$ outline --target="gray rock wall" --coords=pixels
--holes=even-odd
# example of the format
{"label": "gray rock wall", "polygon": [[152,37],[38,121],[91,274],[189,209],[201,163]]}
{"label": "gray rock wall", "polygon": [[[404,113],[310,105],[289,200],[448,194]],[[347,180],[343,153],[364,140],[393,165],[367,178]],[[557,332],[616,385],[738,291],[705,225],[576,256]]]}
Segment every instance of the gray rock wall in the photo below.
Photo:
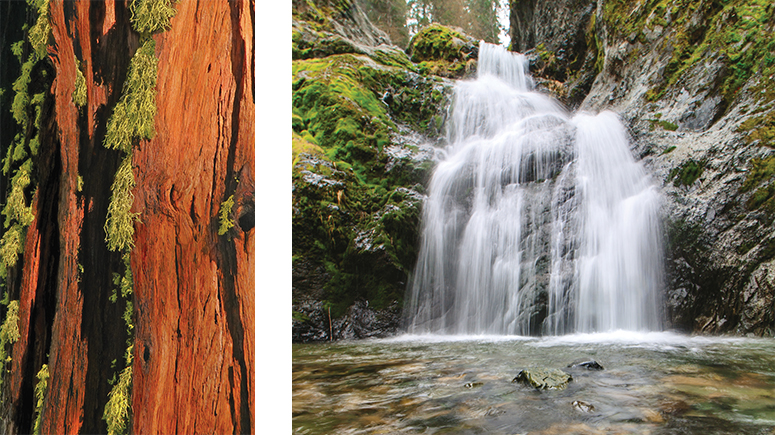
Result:
{"label": "gray rock wall", "polygon": [[[542,45],[558,50],[574,45],[571,29],[581,28],[592,19],[602,65],[579,109],[595,112],[609,110],[619,113],[630,127],[634,155],[642,159],[663,192],[666,236],[668,284],[665,308],[670,327],[684,331],[765,335],[772,336],[775,329],[775,291],[775,231],[772,214],[754,195],[767,199],[767,184],[773,176],[765,170],[762,179],[743,189],[755,160],[773,156],[772,144],[764,140],[746,140],[747,120],[772,113],[771,90],[767,87],[769,64],[762,62],[741,73],[741,60],[735,65],[723,51],[736,49],[742,60],[758,46],[754,34],[748,46],[714,48],[714,38],[728,26],[740,25],[741,18],[732,5],[723,10],[711,2],[690,1],[686,10],[656,8],[651,11],[633,1],[597,1],[593,16],[584,14],[588,7],[578,2],[561,0],[544,2],[512,1],[512,42],[516,50]],[[761,9],[757,35],[771,35],[775,18],[775,8]],[[742,75],[743,81],[734,83],[732,74]],[[753,2],[737,2],[744,6],[759,7]],[[576,2],[576,14],[567,12]],[[565,93],[573,80],[565,81]],[[740,87],[730,89],[730,82]],[[533,25],[525,24],[532,17]]]}

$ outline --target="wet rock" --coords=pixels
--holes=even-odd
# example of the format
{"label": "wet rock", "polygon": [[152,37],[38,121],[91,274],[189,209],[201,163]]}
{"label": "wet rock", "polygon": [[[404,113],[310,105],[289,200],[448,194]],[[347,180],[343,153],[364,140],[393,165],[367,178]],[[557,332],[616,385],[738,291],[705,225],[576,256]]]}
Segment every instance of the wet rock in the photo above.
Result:
{"label": "wet rock", "polygon": [[604,370],[604,367],[597,362],[592,360],[585,361],[575,362],[567,366],[570,368],[584,368],[590,370]]}
{"label": "wet rock", "polygon": [[581,401],[573,401],[572,404],[573,409],[580,412],[585,413],[589,413],[594,412],[595,408],[594,406],[588,403]]}
{"label": "wet rock", "polygon": [[479,387],[483,385],[483,383],[481,382],[469,382],[464,385],[465,387],[470,389]]}
{"label": "wet rock", "polygon": [[532,386],[537,389],[561,390],[566,388],[572,379],[570,375],[558,369],[544,369],[539,368],[535,369],[522,369],[512,381],[512,383],[521,383]]}

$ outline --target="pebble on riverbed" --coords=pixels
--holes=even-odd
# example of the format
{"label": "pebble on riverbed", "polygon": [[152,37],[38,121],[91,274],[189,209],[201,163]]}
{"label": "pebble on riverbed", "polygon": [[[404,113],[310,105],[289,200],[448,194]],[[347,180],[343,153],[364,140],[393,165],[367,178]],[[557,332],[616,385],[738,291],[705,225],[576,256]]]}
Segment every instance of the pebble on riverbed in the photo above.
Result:
{"label": "pebble on riverbed", "polygon": [[567,367],[572,368],[585,368],[589,370],[604,370],[604,367],[597,362],[593,360],[589,360],[587,361],[575,362],[568,365]]}

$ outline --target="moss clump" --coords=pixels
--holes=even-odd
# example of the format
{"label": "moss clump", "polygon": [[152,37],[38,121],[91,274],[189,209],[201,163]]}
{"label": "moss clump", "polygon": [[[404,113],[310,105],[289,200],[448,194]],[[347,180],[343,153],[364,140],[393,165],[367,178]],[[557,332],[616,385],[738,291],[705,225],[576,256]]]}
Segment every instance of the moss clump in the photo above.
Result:
{"label": "moss clump", "polygon": [[653,130],[657,125],[667,131],[675,131],[678,129],[678,125],[668,121],[657,119],[650,119],[650,129]]}
{"label": "moss clump", "polygon": [[772,183],[756,190],[746,203],[746,207],[750,210],[755,210],[763,207],[770,212],[775,212],[775,183]]}
{"label": "moss clump", "polygon": [[156,106],[157,60],[155,53],[155,41],[151,38],[146,36],[130,62],[129,71],[123,89],[122,95],[115,107],[107,125],[107,130],[104,142],[104,146],[111,149],[119,149],[126,153],[130,152],[135,138],[152,139],[155,135],[154,121],[157,110]]}
{"label": "moss clump", "polygon": [[133,291],[133,279],[129,253],[125,253],[122,257],[124,269],[124,275],[114,274],[113,281],[114,286],[110,300],[115,304],[118,292],[127,303],[122,317],[125,323],[128,337],[127,342],[127,348],[124,356],[125,364],[124,369],[119,373],[118,383],[114,379],[108,382],[113,385],[103,413],[103,418],[106,422],[108,427],[108,433],[118,435],[126,433],[130,416],[131,406],[130,402],[132,381],[132,370],[134,339],[133,332],[134,327],[133,320],[133,304],[131,299]]}
{"label": "moss clump", "polygon": [[75,88],[72,97],[74,104],[78,107],[82,107],[86,105],[87,101],[87,92],[85,78],[81,70],[81,65],[77,58],[75,58],[76,72]]}
{"label": "moss clump", "polygon": [[736,131],[744,133],[746,142],[750,143],[758,141],[761,146],[775,147],[775,110],[768,113],[747,119],[737,127]]}
{"label": "moss clump", "polygon": [[44,364],[36,376],[38,381],[34,389],[36,400],[35,413],[36,417],[33,429],[33,435],[39,435],[40,434],[42,418],[42,409],[47,389],[48,379],[50,376],[47,364]]}
{"label": "moss clump", "polygon": [[107,424],[109,435],[120,435],[126,433],[127,425],[129,421],[130,399],[132,379],[131,351],[128,355],[126,367],[121,371],[118,381],[114,386],[109,393],[109,398],[104,410],[103,417]]}
{"label": "moss clump", "polygon": [[51,27],[49,19],[49,0],[28,0],[28,4],[32,7],[37,9],[38,14],[36,22],[29,31],[28,36],[29,40],[38,59],[44,59],[47,55],[47,51],[46,47],[51,33]]}
{"label": "moss clump", "polygon": [[9,301],[7,308],[6,316],[0,329],[0,385],[1,387],[5,372],[5,364],[11,360],[11,356],[7,356],[6,350],[6,346],[14,343],[18,341],[20,337],[19,326],[18,328],[19,318],[18,312],[19,310],[19,300]]}
{"label": "moss clump", "polygon": [[758,185],[763,181],[769,180],[775,173],[775,155],[764,159],[757,159],[755,158],[751,160],[751,165],[746,178],[740,189],[741,194],[747,192]]}
{"label": "moss clump", "polygon": [[16,172],[11,181],[11,191],[8,196],[5,207],[3,208],[2,213],[5,217],[4,228],[10,228],[15,221],[23,227],[27,227],[31,224],[35,217],[32,205],[26,206],[27,201],[24,192],[31,182],[32,160],[27,160]]}
{"label": "moss clump", "polygon": [[138,220],[139,213],[130,212],[134,201],[132,190],[135,186],[135,181],[131,166],[131,155],[125,157],[116,173],[114,181],[111,187],[112,194],[105,225],[106,240],[108,247],[111,251],[120,251],[131,250],[134,246],[134,222]]}
{"label": "moss clump", "polygon": [[669,180],[673,180],[673,184],[677,187],[681,185],[688,186],[692,185],[702,174],[706,163],[702,161],[698,162],[690,159],[679,167],[673,169],[670,173],[668,177]]}
{"label": "moss clump", "polygon": [[129,6],[133,28],[140,33],[152,33],[169,30],[171,26],[170,20],[177,14],[173,4],[177,1],[173,0],[133,0]]}
{"label": "moss clump", "polygon": [[220,207],[219,214],[219,224],[218,235],[223,235],[227,233],[234,225],[233,221],[231,217],[232,211],[234,205],[233,194],[228,199],[222,202]]}
{"label": "moss clump", "polygon": [[445,26],[434,23],[420,30],[411,40],[409,44],[408,50],[411,54],[411,61],[416,62],[440,60],[449,62],[458,61],[466,62],[467,56],[463,51],[465,44],[465,37],[459,33]]}

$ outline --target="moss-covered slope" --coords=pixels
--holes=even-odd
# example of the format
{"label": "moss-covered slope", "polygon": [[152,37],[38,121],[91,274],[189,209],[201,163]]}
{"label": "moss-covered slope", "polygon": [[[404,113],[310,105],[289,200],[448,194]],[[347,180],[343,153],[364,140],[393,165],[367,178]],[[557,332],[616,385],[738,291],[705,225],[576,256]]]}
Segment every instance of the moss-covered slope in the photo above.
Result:
{"label": "moss-covered slope", "polygon": [[350,2],[294,2],[294,25],[292,83],[292,137],[293,255],[294,341],[378,335],[396,331],[406,283],[416,260],[419,222],[425,183],[432,165],[433,144],[440,138],[451,82],[430,73],[424,65],[413,63],[404,51],[385,43],[386,37],[370,25],[356,5]]}

